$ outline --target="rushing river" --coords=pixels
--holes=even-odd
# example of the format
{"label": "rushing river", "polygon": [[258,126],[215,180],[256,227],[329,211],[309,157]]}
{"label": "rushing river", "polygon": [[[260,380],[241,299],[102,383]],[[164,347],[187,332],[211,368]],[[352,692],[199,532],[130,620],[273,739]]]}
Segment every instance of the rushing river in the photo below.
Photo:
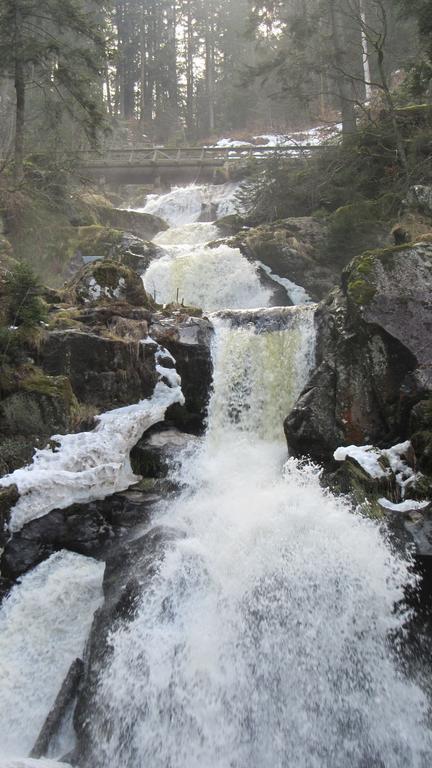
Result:
{"label": "rushing river", "polygon": [[[393,638],[407,618],[398,606],[411,579],[408,562],[393,552],[377,524],[354,513],[348,502],[321,489],[318,468],[287,458],[282,423],[304,385],[314,362],[314,305],[269,309],[271,291],[261,285],[255,266],[227,246],[211,249],[206,244],[215,234],[214,224],[199,223],[203,191],[192,188],[188,206],[186,191],[150,201],[152,210],[162,215],[168,204],[172,228],[158,238],[166,254],[151,265],[143,280],[169,302],[178,289],[187,303],[202,304],[208,310],[235,309],[214,314],[214,390],[210,401],[207,435],[193,451],[186,452],[175,477],[186,490],[160,507],[153,524],[172,526],[185,534],[166,555],[150,587],[145,589],[135,618],[114,630],[91,721],[92,761],[81,768],[428,768],[432,763],[432,746],[428,701],[420,682],[405,675]],[[0,737],[0,754],[25,756],[72,655],[81,653],[90,618],[100,599],[100,565],[76,556],[58,555],[25,577],[0,614],[0,646],[4,655],[3,682],[7,695],[0,705],[7,734]],[[130,429],[123,445],[129,447],[131,422],[120,410],[115,416],[115,430]],[[78,471],[79,447],[75,444],[76,465],[68,453],[68,471]],[[167,406],[167,392],[158,392],[154,408]],[[76,599],[82,590],[82,614],[76,616]],[[75,629],[69,638],[63,636],[72,620]],[[104,484],[111,468],[105,457]],[[45,471],[43,493],[50,493]],[[147,402],[146,420],[153,406]]]}

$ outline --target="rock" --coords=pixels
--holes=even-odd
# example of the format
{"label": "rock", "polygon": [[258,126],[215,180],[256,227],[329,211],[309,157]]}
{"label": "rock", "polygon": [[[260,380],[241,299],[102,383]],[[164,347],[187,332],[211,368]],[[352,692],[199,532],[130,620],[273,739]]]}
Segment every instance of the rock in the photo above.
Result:
{"label": "rock", "polygon": [[106,207],[101,207],[97,209],[97,214],[100,221],[104,226],[131,233],[150,242],[158,232],[168,230],[168,225],[163,219],[147,213]]}
{"label": "rock", "polygon": [[222,237],[235,235],[239,233],[240,231],[246,227],[246,221],[243,217],[238,214],[230,214],[221,218],[216,221],[216,225]]}
{"label": "rock", "polygon": [[320,306],[316,314],[317,336],[317,364],[310,381],[284,424],[290,449],[296,455],[310,455],[319,461],[330,462],[337,446],[372,444],[376,445],[393,444],[409,436],[409,415],[414,405],[432,390],[432,333],[432,245],[416,244],[367,253],[353,260],[344,273],[341,288],[334,291]]}
{"label": "rock", "polygon": [[0,474],[7,474],[30,461],[36,448],[44,447],[52,434],[62,434],[72,431],[74,422],[78,412],[78,404],[69,379],[61,375],[49,376],[33,367],[28,370],[24,370],[16,385],[16,391],[0,400]]}
{"label": "rock", "polygon": [[[79,765],[88,766],[97,764],[98,745],[94,736],[98,728],[110,726],[100,705],[98,688],[101,676],[109,663],[109,658],[112,651],[112,636],[120,626],[124,629],[135,616],[140,600],[145,599],[146,590],[150,590],[153,578],[157,575],[166,552],[174,548],[183,534],[172,528],[156,527],[144,536],[119,548],[107,562],[104,580],[104,605],[96,614],[93,624],[86,653],[84,679],[79,692],[74,721],[78,742],[78,748],[74,756]],[[160,607],[162,613],[165,609],[163,602]]]}
{"label": "rock", "polygon": [[1,572],[7,579],[16,580],[27,571],[49,557],[55,552],[64,549],[90,556],[97,556],[101,551],[107,539],[114,535],[112,530],[98,510],[96,503],[89,505],[74,505],[65,510],[55,510],[40,518],[33,520],[26,525],[7,542],[1,560]]}
{"label": "rock", "polygon": [[0,563],[2,576],[9,580],[15,580],[57,551],[64,549],[88,556],[105,559],[112,553],[114,546],[118,546],[119,539],[132,527],[148,523],[155,504],[160,501],[160,496],[154,493],[148,493],[132,490],[116,494],[103,500],[84,504],[75,504],[65,509],[53,511],[42,517],[30,521],[18,532],[13,534],[6,543]]}
{"label": "rock", "polygon": [[[16,485],[12,485],[5,487],[0,487],[0,549],[3,549],[7,538],[7,534],[6,529],[9,522],[10,512],[12,508],[17,502],[19,498],[18,490]],[[0,587],[0,593],[1,591],[1,585]]]}
{"label": "rock", "polygon": [[177,429],[160,429],[160,424],[158,429],[149,430],[131,452],[131,462],[134,473],[149,478],[165,478],[173,465],[179,462],[179,454],[197,443],[196,438]]}
{"label": "rock", "polygon": [[409,425],[410,436],[417,459],[419,469],[428,475],[432,475],[432,399],[428,398],[417,403],[411,411]]}
{"label": "rock", "polygon": [[262,263],[278,276],[289,280],[303,287],[313,300],[320,301],[335,284],[340,269],[330,264],[325,252],[326,236],[326,226],[323,221],[310,217],[300,217],[287,219],[240,232],[231,241],[231,245],[238,247],[247,258]]}
{"label": "rock", "polygon": [[409,210],[414,210],[432,217],[432,186],[422,185],[416,185],[410,188],[404,201],[404,206]]}
{"label": "rock", "polygon": [[125,232],[123,235],[121,246],[112,258],[125,266],[129,267],[140,275],[144,274],[151,262],[155,259],[160,258],[163,254],[163,250],[153,242],[143,240],[130,233]]}
{"label": "rock", "polygon": [[213,379],[213,367],[211,351],[211,343],[213,331],[211,323],[205,318],[190,317],[180,313],[174,317],[166,318],[160,314],[154,316],[150,329],[150,335],[158,344],[167,349],[176,361],[176,369],[182,380],[182,390],[186,401],[185,406],[175,405],[168,409],[166,417],[166,423],[174,426],[182,431],[194,434],[200,434],[204,431],[208,405]]}
{"label": "rock", "polygon": [[41,365],[46,372],[52,375],[67,375],[80,402],[94,406],[100,411],[104,411],[130,404],[151,396],[158,378],[156,373],[154,355],[152,349],[137,342],[129,342],[117,337],[102,336],[90,331],[67,330],[48,333],[40,349],[39,356]]}
{"label": "rock", "polygon": [[138,274],[128,267],[114,261],[106,260],[102,261],[98,260],[81,269],[78,273],[66,287],[66,293],[73,304],[93,303],[99,301],[125,301],[133,305],[145,307],[154,306],[145,291],[143,283]]}

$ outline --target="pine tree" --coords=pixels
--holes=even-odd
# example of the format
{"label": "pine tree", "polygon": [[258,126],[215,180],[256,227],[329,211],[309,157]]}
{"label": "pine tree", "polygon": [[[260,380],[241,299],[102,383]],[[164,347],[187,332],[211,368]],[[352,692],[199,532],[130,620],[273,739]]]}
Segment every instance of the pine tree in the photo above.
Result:
{"label": "pine tree", "polygon": [[102,125],[103,113],[100,103],[100,94],[94,84],[103,76],[105,57],[105,37],[102,18],[97,12],[103,4],[100,0],[51,0],[0,0],[0,74],[13,79],[16,96],[16,117],[14,151],[15,177],[18,182],[22,180],[24,173],[24,165],[27,91],[30,84],[57,101],[74,118],[79,120],[90,140],[95,141],[97,129]]}

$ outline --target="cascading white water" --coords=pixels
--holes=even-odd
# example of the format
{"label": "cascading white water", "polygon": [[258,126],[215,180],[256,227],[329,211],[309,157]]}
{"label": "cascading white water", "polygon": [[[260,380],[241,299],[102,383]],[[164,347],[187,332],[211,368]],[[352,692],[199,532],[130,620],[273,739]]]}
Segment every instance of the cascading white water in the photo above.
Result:
{"label": "cascading white water", "polygon": [[161,510],[156,524],[178,527],[186,535],[167,554],[151,584],[144,590],[137,616],[110,636],[111,652],[100,683],[92,728],[95,768],[244,768],[427,768],[432,758],[432,738],[426,722],[428,703],[420,687],[404,676],[389,638],[404,619],[395,609],[410,578],[408,564],[390,551],[376,524],[355,515],[347,502],[321,489],[318,468],[286,459],[279,420],[304,383],[311,360],[314,341],[311,308],[249,313],[227,313],[216,321],[215,380],[207,438],[195,454],[184,459],[179,478],[188,490]]}
{"label": "cascading white water", "polygon": [[168,193],[160,195],[149,195],[145,207],[137,210],[158,216],[166,221],[173,227],[184,224],[198,222],[202,216],[213,212],[217,218],[236,212],[237,206],[235,199],[238,185],[230,183],[223,185],[192,185],[174,188]]}
{"label": "cascading white water", "polygon": [[164,249],[164,255],[151,263],[143,277],[145,287],[158,303],[167,304],[175,301],[202,308],[207,312],[225,308],[270,307],[273,295],[271,288],[263,286],[259,276],[259,270],[264,273],[277,285],[283,286],[292,304],[306,303],[311,300],[304,289],[291,281],[274,274],[270,268],[260,262],[252,263],[242,255],[240,249],[232,247],[221,241],[218,246],[219,231],[216,224],[199,222],[203,210],[217,218],[236,211],[235,196],[238,186],[229,184],[211,187],[194,186],[174,189],[165,195],[151,195],[143,211],[161,216],[171,225],[169,229],[159,234],[154,240]]}
{"label": "cascading white water", "polygon": [[[72,662],[82,655],[94,613],[102,600],[102,583],[104,564],[83,556],[67,552],[59,552],[22,578],[21,584],[16,586],[2,607],[0,617],[0,759],[26,755],[32,749]],[[60,757],[74,745],[66,742],[61,745]]]}
{"label": "cascading white water", "polygon": [[[223,243],[219,245],[213,243],[218,237],[217,227],[212,223],[197,223],[203,199],[204,191],[209,195],[208,188],[194,187],[174,190],[167,195],[150,200],[146,210],[158,205],[157,211],[166,216],[172,227],[155,238],[155,242],[163,247],[164,255],[151,263],[143,278],[146,290],[162,305],[181,300],[187,305],[200,307],[209,312],[228,307],[249,308],[269,305],[273,293],[261,284],[256,267],[243,257],[239,249],[230,247]],[[220,199],[225,199],[220,191]]]}
{"label": "cascading white water", "polygon": [[[428,721],[428,701],[419,684],[406,678],[389,637],[402,626],[405,616],[395,609],[411,579],[408,562],[393,553],[376,524],[353,513],[348,503],[321,488],[318,468],[287,459],[281,423],[307,379],[314,357],[313,306],[220,313],[214,319],[214,390],[210,404],[207,436],[193,452],[189,450],[175,476],[186,490],[161,506],[154,524],[175,527],[185,534],[166,554],[150,584],[144,584],[142,599],[133,620],[114,626],[92,716],[93,768],[363,768],[429,768],[432,758],[432,739]],[[93,561],[60,553],[25,577],[0,612],[0,647],[4,647],[6,696],[0,703],[0,731],[6,723],[6,748],[24,755],[49,708],[70,660],[80,654],[91,615],[99,600],[101,572]],[[100,497],[130,480],[127,453],[140,431],[180,393],[174,380],[171,394],[159,389],[154,403],[121,410],[101,420],[92,443],[89,434],[62,439],[59,454],[38,454],[34,467],[21,476],[24,508],[14,510],[15,527],[68,499]],[[171,221],[179,225],[160,236],[172,262],[182,260],[173,250],[185,248],[197,265],[190,302],[202,281],[212,286],[201,298],[205,308],[250,307],[243,297],[265,306],[268,302],[255,281],[257,271],[237,273],[240,254],[221,253],[212,274],[206,242],[214,238],[213,224],[198,224],[198,198],[193,187],[189,203],[177,210],[174,201]],[[87,577],[78,578],[74,568],[85,564],[95,589],[89,591]],[[30,768],[32,761],[6,762],[7,768]],[[16,745],[28,722],[32,738],[24,732],[20,749]],[[223,291],[215,302],[216,274]],[[232,257],[229,269],[220,267]],[[48,768],[48,761],[34,764]]]}

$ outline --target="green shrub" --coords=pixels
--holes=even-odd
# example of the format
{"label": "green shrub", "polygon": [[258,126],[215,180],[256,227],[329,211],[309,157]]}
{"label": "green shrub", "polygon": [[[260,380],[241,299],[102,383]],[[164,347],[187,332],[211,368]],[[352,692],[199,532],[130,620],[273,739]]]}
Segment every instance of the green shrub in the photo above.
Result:
{"label": "green shrub", "polygon": [[8,302],[8,321],[13,326],[19,327],[23,326],[28,329],[35,328],[39,326],[41,322],[45,321],[47,316],[46,304],[41,297],[41,286],[38,279],[29,265],[21,261],[12,271],[7,274],[5,285],[5,292]]}

